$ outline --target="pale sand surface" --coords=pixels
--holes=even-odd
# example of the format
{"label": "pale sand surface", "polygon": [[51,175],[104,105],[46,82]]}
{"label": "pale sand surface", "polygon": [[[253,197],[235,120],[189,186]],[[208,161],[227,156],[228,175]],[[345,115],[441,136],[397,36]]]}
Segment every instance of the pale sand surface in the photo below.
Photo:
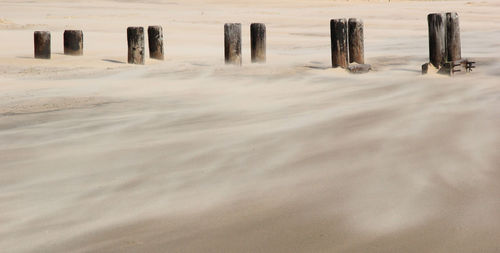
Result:
{"label": "pale sand surface", "polygon": [[[500,48],[500,1],[368,1],[190,1],[168,0],[120,1],[0,1],[0,252],[401,252],[500,252]],[[426,14],[441,11],[458,11],[461,18],[462,56],[476,58],[479,67],[471,74],[452,78],[434,75],[420,76],[420,66],[428,59]],[[361,76],[330,69],[329,18],[354,17],[364,18],[366,58],[376,71]],[[145,67],[123,64],[126,60],[126,26],[163,25],[165,33],[167,58],[164,62],[147,59]],[[243,28],[243,68],[223,65],[223,23],[241,21]],[[250,65],[249,28],[250,22],[265,22],[268,30],[268,64]],[[62,31],[73,28],[84,30],[85,55],[81,57],[63,56]],[[33,60],[33,30],[51,30],[53,60]]]}

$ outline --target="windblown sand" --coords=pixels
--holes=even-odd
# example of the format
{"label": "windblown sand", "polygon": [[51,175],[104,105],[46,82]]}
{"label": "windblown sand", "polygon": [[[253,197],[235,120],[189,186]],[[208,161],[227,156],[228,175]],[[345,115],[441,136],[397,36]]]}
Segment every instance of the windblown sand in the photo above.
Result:
{"label": "windblown sand", "polygon": [[[500,252],[500,1],[476,1],[277,1],[196,1],[164,0],[122,1],[0,0],[0,252],[319,252],[442,253]],[[457,11],[461,19],[462,56],[476,59],[478,68],[468,75],[456,76],[420,75],[420,67],[428,58],[426,14],[443,11]],[[365,75],[352,75],[330,67],[329,19],[356,17],[364,19],[366,60],[375,70]],[[165,33],[166,61],[146,60],[146,66],[126,65],[126,27],[162,25]],[[241,21],[243,29],[243,67],[226,66],[223,62],[223,23]],[[250,64],[249,24],[253,22],[266,22],[268,35],[268,64]],[[84,57],[63,56],[62,34],[65,29],[84,30]],[[33,60],[33,34],[35,30],[52,31],[52,60]]]}

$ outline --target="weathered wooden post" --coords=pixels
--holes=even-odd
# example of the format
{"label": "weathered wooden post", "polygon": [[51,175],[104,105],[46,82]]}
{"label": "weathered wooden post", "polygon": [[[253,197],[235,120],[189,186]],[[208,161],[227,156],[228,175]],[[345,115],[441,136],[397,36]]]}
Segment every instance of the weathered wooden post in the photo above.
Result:
{"label": "weathered wooden post", "polygon": [[262,62],[260,63],[266,62],[266,28],[265,24],[259,23],[252,23],[250,27],[251,33],[251,58],[252,62]]}
{"label": "weathered wooden post", "polygon": [[445,14],[441,13],[433,13],[428,15],[427,19],[428,19],[429,44],[429,56],[430,62],[434,67],[438,68],[443,65],[446,61],[446,18]]}
{"label": "weathered wooden post", "polygon": [[34,56],[35,58],[44,59],[50,59],[51,57],[51,37],[50,32],[46,31],[35,31],[34,34]]}
{"label": "weathered wooden post", "polygon": [[143,27],[128,27],[127,30],[128,53],[128,63],[133,64],[144,64],[144,53],[145,49],[144,42],[144,31]]}
{"label": "weathered wooden post", "polygon": [[459,18],[458,14],[454,12],[449,12],[447,13],[434,13],[428,15],[429,33],[429,53],[430,63],[426,63],[422,65],[422,74],[426,74],[430,70],[428,66],[430,64],[434,65],[438,70],[437,73],[447,74],[452,76],[458,73],[467,73],[472,71],[475,67],[475,61],[467,58],[462,59],[461,54],[461,46],[460,37]]}
{"label": "weathered wooden post", "polygon": [[242,64],[241,47],[241,23],[228,23],[224,25],[224,42],[225,64],[231,64],[240,65]]}
{"label": "weathered wooden post", "polygon": [[65,30],[63,35],[64,53],[66,55],[82,55],[83,53],[83,32],[80,30]]}
{"label": "weathered wooden post", "polygon": [[344,19],[332,19],[330,22],[331,47],[332,67],[334,68],[338,67],[347,68],[348,64],[348,37],[347,32],[348,28],[347,25],[347,21],[344,17]]}
{"label": "weathered wooden post", "polygon": [[164,58],[163,40],[163,36],[162,27],[160,26],[149,26],[148,29],[148,40],[149,52],[150,58],[158,59],[159,60],[163,60]]}
{"label": "weathered wooden post", "polygon": [[363,21],[359,19],[353,18],[348,19],[348,26],[349,58],[349,63],[355,62],[360,64],[364,64],[364,48],[363,25]]}
{"label": "weathered wooden post", "polygon": [[446,41],[447,61],[456,61],[461,59],[461,47],[460,36],[459,17],[457,13],[454,12],[450,13],[446,13]]}

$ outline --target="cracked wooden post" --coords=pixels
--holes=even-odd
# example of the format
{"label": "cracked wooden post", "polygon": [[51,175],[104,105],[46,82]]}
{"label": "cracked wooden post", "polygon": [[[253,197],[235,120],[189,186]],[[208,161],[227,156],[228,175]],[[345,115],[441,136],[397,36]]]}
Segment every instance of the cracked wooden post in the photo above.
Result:
{"label": "cracked wooden post", "polygon": [[162,27],[160,26],[149,26],[148,29],[148,40],[149,52],[150,58],[158,59],[159,60],[163,60],[164,58],[163,40],[163,36]]}
{"label": "cracked wooden post", "polygon": [[456,61],[461,59],[461,47],[460,36],[459,17],[457,13],[453,12],[451,13],[446,13],[446,45],[447,57],[447,61]]}
{"label": "cracked wooden post", "polygon": [[348,32],[349,54],[349,63],[355,62],[360,64],[364,64],[364,48],[363,25],[363,21],[359,19],[353,18],[348,19]]}
{"label": "cracked wooden post", "polygon": [[252,23],[250,27],[251,35],[251,58],[252,62],[257,63],[262,63],[266,62],[266,28],[265,24],[259,23]]}
{"label": "cracked wooden post", "polygon": [[346,19],[332,19],[330,22],[331,47],[332,67],[334,68],[338,67],[347,68],[348,64],[348,37],[347,32],[348,28]]}
{"label": "cracked wooden post", "polygon": [[224,44],[225,64],[231,64],[240,65],[242,64],[241,45],[241,23],[228,23],[224,25]]}
{"label": "cracked wooden post", "polygon": [[127,30],[128,53],[128,63],[133,64],[144,64],[144,53],[145,49],[144,42],[144,28],[142,27],[128,27]]}
{"label": "cracked wooden post", "polygon": [[35,31],[34,34],[34,57],[40,59],[50,59],[51,57],[51,37],[50,32],[46,31]]}
{"label": "cracked wooden post", "polygon": [[65,30],[63,35],[64,53],[66,55],[83,55],[83,32],[80,30]]}
{"label": "cracked wooden post", "polygon": [[445,14],[441,13],[433,13],[428,15],[427,19],[428,19],[429,46],[429,56],[430,62],[434,67],[438,68],[443,65],[446,61],[446,18]]}

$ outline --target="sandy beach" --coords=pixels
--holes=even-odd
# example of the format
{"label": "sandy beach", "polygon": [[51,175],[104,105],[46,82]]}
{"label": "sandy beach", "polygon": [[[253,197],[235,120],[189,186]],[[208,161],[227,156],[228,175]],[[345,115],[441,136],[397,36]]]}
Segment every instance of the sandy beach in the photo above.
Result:
{"label": "sandy beach", "polygon": [[[500,1],[417,1],[237,0],[148,0],[82,1],[36,0],[30,1],[0,0],[0,252],[17,253],[122,252],[251,252],[492,253],[500,252],[500,14]],[[428,60],[427,13],[455,11],[460,15],[462,56],[477,60],[477,67],[471,74],[452,76],[420,74],[420,66]],[[365,58],[374,71],[357,76],[331,67],[329,27],[330,18],[363,18],[365,26]],[[145,65],[127,64],[126,28],[130,26],[162,25],[164,32],[166,60],[146,59]],[[242,23],[243,66],[224,65],[223,26],[230,21]],[[251,64],[249,25],[255,21],[267,24],[267,64]],[[84,56],[63,55],[63,33],[67,28],[84,30]],[[51,31],[52,60],[33,58],[33,31]]]}

